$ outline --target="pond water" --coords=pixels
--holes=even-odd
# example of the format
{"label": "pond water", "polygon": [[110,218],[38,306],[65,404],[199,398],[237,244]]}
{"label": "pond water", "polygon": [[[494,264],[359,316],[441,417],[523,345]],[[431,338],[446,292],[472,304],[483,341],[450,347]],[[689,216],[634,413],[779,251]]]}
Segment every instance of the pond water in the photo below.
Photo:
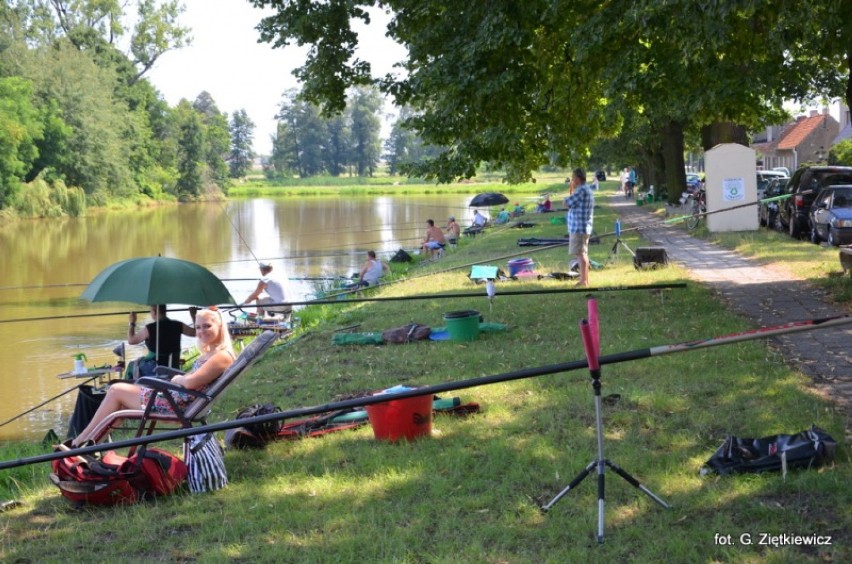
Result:
{"label": "pond water", "polygon": [[[262,198],[100,213],[88,217],[25,221],[0,227],[0,306],[0,424],[80,383],[72,379],[58,379],[58,374],[71,370],[75,353],[85,353],[89,366],[112,364],[118,359],[111,350],[126,337],[127,311],[148,309],[143,305],[120,303],[90,303],[79,298],[88,283],[108,265],[128,258],[159,255],[180,258],[202,264],[223,280],[234,298],[240,302],[252,292],[259,276],[256,259],[271,262],[277,277],[285,283],[288,299],[303,299],[314,293],[316,283],[299,279],[357,273],[367,250],[374,249],[386,259],[400,248],[412,250],[423,236],[425,220],[432,217],[441,226],[454,214],[463,226],[469,224],[466,195],[397,197],[280,199]],[[0,428],[0,439],[41,439],[50,428],[64,438],[77,395],[75,390]],[[144,346],[128,346],[128,359],[144,353]],[[189,321],[188,313],[177,312],[169,317]]]}

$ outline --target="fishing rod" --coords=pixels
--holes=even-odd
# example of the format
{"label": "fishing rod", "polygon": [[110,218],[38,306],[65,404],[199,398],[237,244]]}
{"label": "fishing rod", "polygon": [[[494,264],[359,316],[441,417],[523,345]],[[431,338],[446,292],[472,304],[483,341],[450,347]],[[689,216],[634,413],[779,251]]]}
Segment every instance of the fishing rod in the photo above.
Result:
{"label": "fishing rod", "polygon": [[95,375],[84,380],[83,382],[63,391],[49,399],[48,399],[29,409],[1,423],[0,424],[0,428],[24,416],[57,399],[79,388],[100,377],[99,375]]}
{"label": "fishing rod", "polygon": [[[364,250],[354,250],[340,253],[330,254],[311,254],[293,255],[273,257],[265,257],[261,260],[268,262],[275,261],[294,260],[292,261],[320,258],[329,258],[350,257],[354,255],[362,254]],[[205,264],[212,265],[221,265],[248,262],[253,262],[253,259],[233,259],[231,260],[210,262]],[[376,254],[385,253],[395,253],[395,250],[376,250]]]}
{"label": "fishing rod", "polygon": [[417,222],[404,222],[388,224],[382,226],[363,229],[357,229],[350,227],[338,227],[334,230],[325,230],[309,232],[304,232],[300,231],[293,234],[300,237],[314,235],[320,235],[346,233],[364,233],[388,230],[390,229],[399,230],[410,230],[422,228],[423,222],[419,221]]}
{"label": "fishing rod", "polygon": [[[287,306],[312,305],[344,305],[353,303],[374,302],[409,301],[477,297],[481,297],[482,293],[474,292],[442,294],[364,298],[352,298],[344,300],[334,299],[319,299],[262,304],[264,308]],[[528,291],[519,290],[498,292],[497,296],[520,296],[546,294],[605,292],[637,290],[648,290],[685,288],[687,283],[661,283],[659,284],[631,285],[600,287],[582,287]],[[1,319],[0,323],[8,323],[42,321],[65,319],[127,315],[128,311],[100,312],[99,313],[23,318]],[[232,309],[236,310],[256,307],[249,304],[219,304],[219,309]],[[191,308],[173,308],[167,312],[188,312]],[[365,288],[352,289],[353,294]],[[146,313],[146,309],[136,313]],[[343,293],[332,296],[339,296]]]}
{"label": "fishing rod", "polygon": [[255,261],[259,266],[261,263],[257,258],[248,243],[244,238],[240,230],[237,226],[233,221],[224,206],[221,200],[217,200],[222,211],[225,216],[236,232],[240,240],[252,256]]}
{"label": "fishing rod", "polygon": [[[7,290],[17,290],[40,289],[67,287],[73,287],[88,286],[90,283],[66,283],[64,284],[38,285],[26,286],[14,286],[0,287],[0,291]],[[220,278],[221,281],[225,282],[248,281],[256,281],[258,278]]]}
{"label": "fishing rod", "polygon": [[[470,263],[432,272],[419,276],[415,276],[407,279],[412,279],[439,274],[483,264],[486,262],[499,261],[568,246],[569,240],[566,238],[565,242],[531,248],[527,247],[523,251],[481,261]],[[607,237],[631,231],[640,231],[644,229],[648,229],[686,220],[694,215],[686,215],[668,219],[657,223],[649,224],[608,232],[601,234],[595,234],[599,238]],[[723,212],[755,205],[760,202],[769,202],[788,198],[792,195],[788,194],[764,199],[759,201],[740,205],[711,212],[705,212],[700,215],[706,215]]]}
{"label": "fishing rod", "polygon": [[[413,295],[414,296],[399,296],[364,298],[349,298],[345,300],[335,300],[318,299],[303,301],[292,301],[273,304],[264,304],[264,308],[280,306],[315,305],[343,305],[350,303],[433,300],[478,297],[484,297],[481,292],[463,292],[461,293]],[[581,293],[670,289],[680,289],[688,287],[686,283],[660,283],[658,284],[634,285],[591,287],[579,287],[555,289],[545,289],[532,291],[520,290],[501,291],[496,293],[494,297],[505,296],[526,296],[571,293]]]}
{"label": "fishing rod", "polygon": [[[485,385],[584,369],[589,367],[587,359],[578,360],[428,386],[391,394],[381,394],[328,403],[321,405],[294,409],[263,415],[180,429],[113,442],[108,442],[62,451],[0,462],[0,470],[65,458],[177,439],[181,439],[194,435],[223,431],[240,427],[282,421],[288,419],[359,407],[419,396],[430,395]],[[605,355],[598,358],[598,365],[614,364],[670,354],[690,351],[799,332],[842,326],[852,323],[852,315],[797,321],[772,327],[755,329],[726,335]]]}
{"label": "fishing rod", "polygon": [[696,214],[690,214],[667,219],[661,222],[663,225],[673,223],[681,222],[694,217],[704,217],[710,215],[758,205],[761,203],[765,203],[787,199],[793,196],[793,194],[784,194],[782,195],[766,198],[752,202],[737,205],[718,210],[701,212]]}

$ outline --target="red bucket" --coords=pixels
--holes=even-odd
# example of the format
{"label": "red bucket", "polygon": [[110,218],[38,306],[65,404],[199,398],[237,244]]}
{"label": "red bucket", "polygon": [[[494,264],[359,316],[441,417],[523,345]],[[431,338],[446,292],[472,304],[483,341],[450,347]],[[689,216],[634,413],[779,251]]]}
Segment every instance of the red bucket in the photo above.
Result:
{"label": "red bucket", "polygon": [[412,440],[418,437],[431,435],[433,395],[423,395],[365,406],[376,440],[396,441],[401,438]]}

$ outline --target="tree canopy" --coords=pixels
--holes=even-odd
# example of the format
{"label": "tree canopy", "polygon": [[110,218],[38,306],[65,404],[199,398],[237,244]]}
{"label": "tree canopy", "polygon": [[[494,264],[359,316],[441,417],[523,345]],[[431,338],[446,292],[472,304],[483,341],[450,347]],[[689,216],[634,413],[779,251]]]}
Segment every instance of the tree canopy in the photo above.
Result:
{"label": "tree canopy", "polygon": [[[485,3],[438,0],[372,0],[279,2],[270,0],[251,0],[253,5],[275,10],[258,25],[260,39],[280,48],[292,44],[310,46],[308,58],[295,74],[304,81],[304,97],[331,113],[343,109],[347,87],[372,83],[414,112],[407,124],[430,145],[443,147],[439,156],[416,168],[419,172],[442,181],[472,176],[478,163],[487,162],[506,168],[509,181],[524,180],[542,163],[583,164],[605,139],[628,148],[625,158],[642,160],[651,169],[664,162],[661,183],[683,185],[683,146],[701,133],[706,145],[725,140],[744,141],[745,128],[756,128],[780,118],[782,101],[841,95],[845,83],[848,103],[852,16],[848,0],[805,0],[795,3],[747,0],[701,3],[685,0],[615,0],[610,2],[530,0],[522,3],[506,0]],[[373,78],[369,62],[357,58],[358,35],[353,31],[353,19],[369,24],[371,7],[387,10],[392,16],[385,33],[408,50],[400,65],[405,74]]]}

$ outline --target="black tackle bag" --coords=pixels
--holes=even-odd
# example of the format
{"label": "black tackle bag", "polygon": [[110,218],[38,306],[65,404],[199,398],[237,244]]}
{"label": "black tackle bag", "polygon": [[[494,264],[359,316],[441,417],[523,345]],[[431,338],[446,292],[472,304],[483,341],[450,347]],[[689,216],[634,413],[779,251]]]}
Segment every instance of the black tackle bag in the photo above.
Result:
{"label": "black tackle bag", "polygon": [[81,431],[90,423],[95,413],[101,404],[105,396],[105,392],[102,390],[90,385],[81,385],[78,389],[78,394],[74,410],[71,417],[66,438],[71,439],[76,438]]}
{"label": "black tackle bag", "polygon": [[775,435],[757,439],[729,436],[704,465],[701,470],[701,476],[715,472],[721,475],[735,473],[777,471],[796,468],[806,468],[819,466],[832,458],[837,442],[823,430],[813,425],[810,429],[791,435]]}
{"label": "black tackle bag", "polygon": [[413,259],[409,253],[402,249],[399,249],[396,253],[390,260],[390,262],[395,263],[400,263],[411,262]]}

